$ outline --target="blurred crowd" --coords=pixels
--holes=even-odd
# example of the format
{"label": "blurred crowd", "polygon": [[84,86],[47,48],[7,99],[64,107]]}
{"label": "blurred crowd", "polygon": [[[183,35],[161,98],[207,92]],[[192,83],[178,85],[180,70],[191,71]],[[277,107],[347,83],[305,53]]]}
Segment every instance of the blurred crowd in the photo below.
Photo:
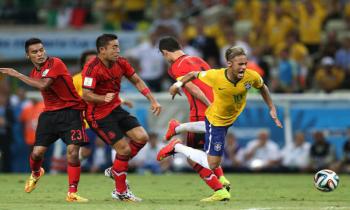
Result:
{"label": "blurred crowd", "polygon": [[170,79],[166,75],[166,66],[157,48],[157,40],[163,35],[174,35],[181,41],[186,53],[203,57],[213,68],[224,66],[225,62],[223,53],[230,45],[239,45],[245,49],[249,57],[249,67],[259,72],[274,92],[281,93],[322,92],[329,93],[350,88],[350,26],[350,0],[273,0],[269,1],[261,0],[180,0],[98,0],[94,1],[88,0],[52,0],[48,1],[38,0],[4,0],[0,5],[0,23],[5,24],[32,24],[45,25],[49,28],[66,29],[81,29],[93,27],[98,30],[129,31],[137,31],[143,34],[140,44],[133,49],[129,49],[124,52],[135,64],[140,74],[148,83],[154,91],[161,91],[166,90]]}
{"label": "blurred crowd", "polygon": [[[0,25],[37,25],[57,30],[70,30],[91,28],[95,30],[130,31],[141,32],[142,36],[138,45],[121,53],[129,59],[138,73],[154,92],[166,91],[172,81],[167,75],[167,64],[158,50],[157,41],[161,37],[169,34],[178,38],[187,54],[203,57],[213,68],[226,66],[223,54],[230,45],[237,45],[243,47],[248,55],[249,61],[248,67],[256,71],[262,76],[272,92],[284,93],[323,92],[350,91],[350,0],[344,0],[170,0],[48,0],[2,0],[0,4]],[[228,135],[224,163],[224,167],[253,171],[269,170],[300,171],[312,171],[322,168],[329,168],[339,171],[350,171],[350,130],[348,134],[348,140],[344,146],[343,157],[336,159],[334,150],[322,132],[315,132],[312,139],[306,141],[303,133],[295,133],[293,144],[281,148],[269,138],[268,132],[262,130],[257,138],[244,146],[239,146],[233,133]],[[17,152],[29,153],[33,144],[37,118],[44,105],[41,101],[26,98],[24,89],[12,86],[0,76],[0,136],[1,156],[0,171],[8,172],[24,170],[13,168],[9,160],[15,160]],[[160,173],[170,170],[181,170],[187,168],[177,156],[173,161],[159,163],[155,161],[156,152],[163,143],[157,133],[152,133],[150,143],[133,163],[139,173],[151,172]],[[110,164],[110,156],[106,154],[104,145],[96,141],[92,156],[87,161],[85,171],[99,171]],[[123,82],[123,91],[136,91]],[[20,149],[24,141],[27,147]],[[56,165],[65,160],[58,159]],[[59,167],[54,169],[60,171]]]}

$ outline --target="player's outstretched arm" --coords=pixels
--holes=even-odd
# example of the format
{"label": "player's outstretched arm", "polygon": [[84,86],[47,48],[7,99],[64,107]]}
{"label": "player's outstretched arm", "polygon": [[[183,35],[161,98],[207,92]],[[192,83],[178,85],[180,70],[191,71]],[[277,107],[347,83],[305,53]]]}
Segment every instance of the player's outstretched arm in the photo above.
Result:
{"label": "player's outstretched arm", "polygon": [[151,110],[154,115],[158,116],[163,108],[161,106],[152,94],[150,90],[142,79],[135,73],[130,77],[128,78],[131,83],[138,89],[141,94],[142,94],[150,101],[151,105]]}
{"label": "player's outstretched arm", "polygon": [[200,88],[191,82],[187,82],[184,86],[189,93],[193,96],[198,99],[207,106],[208,106],[212,103],[209,100]]}
{"label": "player's outstretched arm", "polygon": [[264,84],[262,88],[260,89],[260,93],[262,96],[265,102],[268,106],[270,110],[270,115],[272,119],[273,119],[275,123],[278,127],[283,128],[282,124],[278,118],[277,114],[276,109],[272,101],[268,87]]}
{"label": "player's outstretched arm", "polygon": [[83,89],[83,93],[82,97],[86,102],[99,103],[106,103],[110,102],[114,99],[115,95],[115,93],[108,93],[105,95],[99,95],[92,92],[94,91],[84,88]]}
{"label": "player's outstretched arm", "polygon": [[181,95],[180,92],[180,88],[187,83],[197,78],[200,71],[193,71],[188,73],[180,80],[175,83],[169,88],[169,92],[172,96],[172,98],[173,100],[176,95],[177,94]]}
{"label": "player's outstretched arm", "polygon": [[19,79],[28,85],[39,89],[42,90],[46,89],[47,88],[52,84],[53,80],[50,78],[38,79],[34,79],[22,74],[16,70],[12,68],[0,68],[0,73],[2,73]]}

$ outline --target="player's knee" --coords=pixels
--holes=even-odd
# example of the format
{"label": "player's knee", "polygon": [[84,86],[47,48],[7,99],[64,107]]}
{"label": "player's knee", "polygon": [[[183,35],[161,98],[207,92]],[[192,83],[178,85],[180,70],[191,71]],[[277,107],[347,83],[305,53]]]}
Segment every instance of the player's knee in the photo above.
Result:
{"label": "player's knee", "polygon": [[145,132],[139,132],[137,135],[136,139],[133,139],[136,141],[142,143],[146,143],[149,139],[149,137],[147,133]]}
{"label": "player's knee", "polygon": [[131,154],[131,150],[130,146],[126,144],[127,145],[123,145],[119,147],[118,148],[117,153],[121,155],[128,156],[132,155]]}
{"label": "player's knee", "polygon": [[67,159],[73,161],[78,160],[79,158],[79,149],[78,149],[74,147],[72,148],[73,147],[68,147],[67,150]]}
{"label": "player's knee", "polygon": [[40,151],[33,151],[31,155],[32,160],[37,161],[42,160],[44,155],[44,153]]}
{"label": "player's knee", "polygon": [[220,162],[212,161],[213,162],[209,162],[209,166],[211,170],[213,170],[219,167],[220,166]]}

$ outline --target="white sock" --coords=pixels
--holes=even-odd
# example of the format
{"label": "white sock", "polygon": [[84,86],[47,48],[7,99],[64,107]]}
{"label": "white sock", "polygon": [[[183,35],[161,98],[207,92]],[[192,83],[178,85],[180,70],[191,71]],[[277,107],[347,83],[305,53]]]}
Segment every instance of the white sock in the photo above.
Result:
{"label": "white sock", "polygon": [[186,146],[182,144],[179,143],[175,145],[175,152],[180,153],[184,155],[188,158],[206,168],[210,170],[209,165],[207,157],[207,154],[203,151]]}
{"label": "white sock", "polygon": [[176,127],[175,130],[175,131],[177,134],[185,132],[200,133],[204,133],[206,132],[205,127],[205,121],[198,121],[196,122],[191,122],[183,123]]}

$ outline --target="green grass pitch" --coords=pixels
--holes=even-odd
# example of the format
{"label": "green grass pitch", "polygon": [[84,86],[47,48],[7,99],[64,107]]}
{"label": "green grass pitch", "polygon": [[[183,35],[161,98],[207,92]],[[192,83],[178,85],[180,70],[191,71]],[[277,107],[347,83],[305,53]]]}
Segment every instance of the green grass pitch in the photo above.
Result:
{"label": "green grass pitch", "polygon": [[129,174],[128,179],[135,194],[145,200],[140,203],[129,203],[112,200],[110,194],[113,188],[113,182],[101,174],[95,175],[83,174],[80,181],[79,194],[91,200],[87,203],[66,203],[65,198],[67,187],[67,175],[46,175],[40,180],[37,188],[30,194],[24,193],[24,183],[29,174],[9,174],[0,176],[0,210],[60,210],[64,209],[75,210],[109,210],[113,209],[122,210],[230,210],[238,209],[249,210],[309,210],[318,209],[325,210],[350,209],[350,175],[340,174],[340,184],[334,192],[326,193],[318,191],[313,187],[313,174],[296,175],[276,174],[227,174],[228,179],[232,182],[232,199],[228,202],[203,203],[198,201],[205,197],[210,196],[212,192],[196,174],[177,174],[157,176],[150,175],[142,176]]}

